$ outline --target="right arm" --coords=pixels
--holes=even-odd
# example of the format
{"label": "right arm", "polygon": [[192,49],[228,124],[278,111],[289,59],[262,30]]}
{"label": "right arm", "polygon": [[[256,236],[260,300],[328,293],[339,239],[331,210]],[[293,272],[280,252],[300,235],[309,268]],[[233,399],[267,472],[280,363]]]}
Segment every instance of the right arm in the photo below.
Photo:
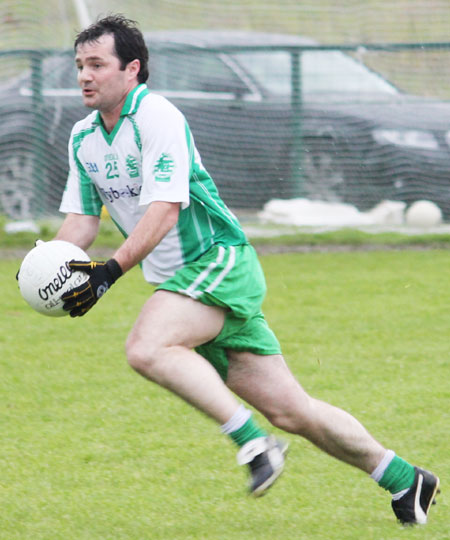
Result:
{"label": "right arm", "polygon": [[66,187],[63,194],[60,209],[66,216],[54,239],[68,241],[85,250],[91,245],[97,236],[100,224],[100,214],[102,202],[86,171],[81,164],[78,154],[81,148],[81,143],[75,145],[73,140],[80,140],[80,136],[85,132],[86,125],[91,121],[91,114],[85,119],[76,123],[72,130],[68,145],[69,171]]}
{"label": "right arm", "polygon": [[55,240],[64,240],[72,243],[80,247],[85,250],[92,244],[97,236],[100,222],[100,218],[96,216],[72,213],[68,213],[55,238]]}

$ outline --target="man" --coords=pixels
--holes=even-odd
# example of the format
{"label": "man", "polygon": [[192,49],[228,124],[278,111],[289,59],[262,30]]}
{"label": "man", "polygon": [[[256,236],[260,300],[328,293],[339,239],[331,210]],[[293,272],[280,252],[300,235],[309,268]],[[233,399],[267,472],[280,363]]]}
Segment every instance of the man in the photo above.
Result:
{"label": "man", "polygon": [[60,209],[67,214],[56,238],[70,241],[87,249],[98,233],[100,211],[103,204],[127,238],[108,262],[71,262],[72,268],[89,273],[89,282],[64,295],[65,307],[73,317],[84,315],[123,273],[140,263],[146,280],[157,285],[157,289],[144,306],[127,340],[126,351],[129,364],[143,376],[170,390],[216,421],[239,447],[238,463],[250,466],[250,493],[261,496],[282,472],[287,444],[270,436],[259,427],[248,409],[237,401],[235,393],[267,417],[272,424],[288,432],[301,435],[329,454],[366,472],[393,495],[392,508],[402,523],[424,523],[439,486],[439,478],[428,472],[414,467],[383,447],[348,413],[310,397],[297,382],[284,362],[278,341],[268,326],[261,311],[265,290],[265,281],[260,265],[236,218],[223,203],[195,148],[193,137],[182,114],[164,98],[150,93],[146,85],[148,53],[141,34],[134,22],[119,16],[110,16],[96,22],[78,35],[75,42],[76,62],[84,103],[95,111],[74,126],[69,143],[70,173]]}

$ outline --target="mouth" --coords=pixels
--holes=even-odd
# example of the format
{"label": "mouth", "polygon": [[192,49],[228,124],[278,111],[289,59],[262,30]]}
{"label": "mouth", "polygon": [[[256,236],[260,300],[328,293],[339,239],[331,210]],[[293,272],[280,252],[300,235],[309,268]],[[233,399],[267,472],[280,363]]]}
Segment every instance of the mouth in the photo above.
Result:
{"label": "mouth", "polygon": [[89,88],[83,88],[82,91],[83,96],[86,97],[92,97],[94,95],[95,91],[93,89]]}

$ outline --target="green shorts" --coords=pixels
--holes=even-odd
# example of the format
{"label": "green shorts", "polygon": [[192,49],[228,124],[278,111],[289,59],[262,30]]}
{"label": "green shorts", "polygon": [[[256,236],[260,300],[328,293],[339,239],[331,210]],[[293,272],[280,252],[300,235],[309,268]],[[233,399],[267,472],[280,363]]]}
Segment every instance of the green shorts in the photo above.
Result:
{"label": "green shorts", "polygon": [[198,259],[182,268],[171,278],[156,288],[187,295],[207,305],[224,307],[227,311],[224,327],[218,336],[213,340],[196,348],[197,352],[207,359],[215,368],[223,379],[226,380],[228,371],[227,349],[252,352],[261,355],[281,354],[281,350],[279,342],[268,325],[261,310],[262,303],[266,292],[265,278],[255,251],[250,244],[235,246],[214,246]]}

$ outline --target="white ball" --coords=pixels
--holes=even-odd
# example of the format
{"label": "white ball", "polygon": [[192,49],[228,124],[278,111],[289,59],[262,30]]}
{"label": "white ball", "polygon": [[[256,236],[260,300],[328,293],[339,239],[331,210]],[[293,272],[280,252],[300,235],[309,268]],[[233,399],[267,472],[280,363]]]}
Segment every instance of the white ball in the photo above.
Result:
{"label": "white ball", "polygon": [[436,226],[442,223],[442,211],[434,202],[426,200],[420,200],[413,203],[406,211],[405,216],[406,223],[411,226],[420,227],[431,227]]}
{"label": "white ball", "polygon": [[73,271],[68,264],[71,260],[90,261],[89,256],[80,248],[72,243],[60,240],[55,240],[47,242],[38,241],[36,246],[26,255],[21,265],[18,275],[19,289],[24,299],[33,309],[42,314],[54,317],[60,317],[70,314],[63,310],[63,304],[61,297],[64,293],[78,286],[87,281],[89,277],[85,272]]}

